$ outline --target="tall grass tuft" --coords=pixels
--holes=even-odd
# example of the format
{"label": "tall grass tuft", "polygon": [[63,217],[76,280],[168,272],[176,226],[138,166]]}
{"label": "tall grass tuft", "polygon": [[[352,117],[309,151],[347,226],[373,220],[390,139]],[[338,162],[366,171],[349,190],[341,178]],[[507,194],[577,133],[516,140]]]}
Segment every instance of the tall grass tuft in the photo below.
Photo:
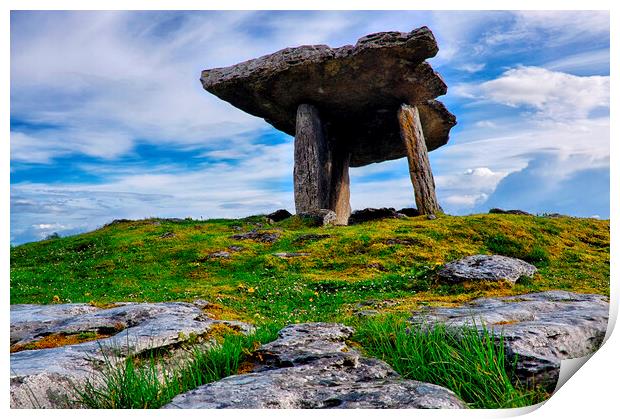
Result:
{"label": "tall grass tuft", "polygon": [[177,395],[203,385],[237,373],[241,364],[259,344],[274,340],[278,329],[274,326],[266,326],[258,329],[253,335],[241,335],[231,334],[224,336],[219,344],[206,348],[195,348],[184,363],[172,366],[164,364],[159,356],[153,353],[146,361],[129,356],[119,364],[107,357],[101,376],[87,381],[84,386],[75,387],[76,403],[89,408],[136,409],[158,408],[168,403]]}
{"label": "tall grass tuft", "polygon": [[441,325],[431,327],[407,325],[404,320],[391,316],[370,319],[358,325],[355,338],[369,355],[383,359],[405,378],[441,385],[451,390],[472,408],[510,408],[527,406],[544,401],[549,395],[539,389],[527,388],[513,384],[510,379],[511,370],[515,365],[508,365],[504,352],[503,342],[496,343],[495,339],[487,330],[479,331],[473,327],[464,328],[457,333]]}

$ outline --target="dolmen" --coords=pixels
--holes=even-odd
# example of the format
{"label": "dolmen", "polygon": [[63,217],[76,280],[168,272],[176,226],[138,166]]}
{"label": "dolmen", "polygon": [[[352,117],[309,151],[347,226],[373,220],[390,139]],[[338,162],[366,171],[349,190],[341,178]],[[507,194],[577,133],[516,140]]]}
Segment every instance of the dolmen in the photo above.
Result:
{"label": "dolmen", "polygon": [[336,224],[347,224],[350,213],[349,167],[359,167],[374,163],[407,157],[418,210],[422,214],[431,214],[441,211],[436,197],[433,177],[427,152],[446,144],[452,127],[456,124],[456,118],[435,98],[448,92],[446,84],[425,60],[438,54],[438,46],[430,29],[422,27],[408,33],[384,32],[363,36],[356,44],[335,48],[324,45],[307,45],[286,49],[228,67],[204,70],[200,78],[206,90],[249,114],[262,118],[277,129],[295,137],[294,150],[294,191],[296,212],[300,214],[326,209],[336,212]]}

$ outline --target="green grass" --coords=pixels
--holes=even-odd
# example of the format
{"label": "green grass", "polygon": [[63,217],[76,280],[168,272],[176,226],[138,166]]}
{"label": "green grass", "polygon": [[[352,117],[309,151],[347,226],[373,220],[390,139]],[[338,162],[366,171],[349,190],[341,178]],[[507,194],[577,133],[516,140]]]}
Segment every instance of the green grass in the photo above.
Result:
{"label": "green grass", "polygon": [[485,330],[481,332],[474,328],[462,328],[458,334],[442,325],[437,325],[432,328],[420,326],[408,326],[401,318],[391,316],[375,318],[359,324],[354,338],[368,355],[382,359],[388,363],[405,378],[441,385],[451,390],[472,408],[511,408],[528,406],[545,400],[550,396],[541,390],[515,386],[511,381],[510,376],[513,366],[507,365],[502,340],[497,344],[491,334]]}
{"label": "green grass", "polygon": [[90,408],[129,409],[139,409],[158,408],[168,403],[177,395],[203,385],[237,373],[242,363],[258,345],[276,339],[277,328],[270,325],[259,329],[252,335],[229,334],[222,337],[221,342],[209,348],[195,347],[181,365],[166,365],[159,354],[151,354],[147,359],[128,357],[119,366],[108,357],[100,377],[88,380],[85,384],[75,388],[75,401],[80,405]]}
{"label": "green grass", "polygon": [[[217,318],[276,326],[297,322],[328,321],[358,324],[355,312],[361,306],[397,316],[428,305],[460,305],[474,298],[513,295],[554,289],[609,295],[609,220],[488,214],[459,217],[441,215],[435,220],[418,217],[382,220],[344,227],[312,227],[297,216],[269,226],[262,215],[239,220],[176,220],[154,219],[118,222],[89,233],[11,247],[11,303],[45,303],[88,302],[98,306],[120,301],[190,301],[200,298],[211,302],[206,311]],[[498,283],[445,284],[438,282],[435,272],[443,263],[477,253],[505,255],[525,259],[540,269],[533,279],[519,282],[513,287]],[[507,386],[503,376],[495,374],[498,384],[489,388],[490,395],[467,399],[473,405],[524,405],[538,398]],[[141,376],[130,363],[123,374],[127,387],[138,393],[151,387],[148,374]],[[235,240],[230,236],[254,229],[280,234],[274,243]],[[398,340],[403,347],[391,351],[411,358],[409,365],[423,360],[410,357],[432,355],[422,351],[413,355],[404,350],[414,344]],[[408,378],[405,362],[387,352],[383,356]],[[472,378],[471,387],[460,391],[475,393],[476,389],[491,384]],[[274,256],[279,252],[300,252],[308,256],[285,259]],[[152,390],[145,390],[137,405],[151,404]],[[230,251],[230,258],[211,257],[212,252]],[[168,398],[175,385],[173,380],[164,387]],[[367,339],[361,341],[370,348],[376,344]],[[453,380],[462,380],[464,372],[459,371]],[[494,368],[496,373],[501,370],[499,357]],[[124,382],[120,376],[109,385]],[[474,362],[465,357],[458,362]],[[229,246],[242,246],[233,252]],[[429,380],[444,379],[428,375]]]}
{"label": "green grass", "polygon": [[[461,217],[441,216],[432,221],[422,217],[384,220],[346,227],[311,227],[295,217],[270,226],[259,216],[241,220],[167,220],[151,219],[116,223],[86,234],[26,244],[11,248],[11,303],[93,302],[97,304],[121,301],[187,301],[202,298],[220,306],[218,314],[225,318],[253,321],[305,321],[339,319],[348,316],[355,304],[368,299],[390,299],[399,303],[393,310],[405,311],[426,304],[458,304],[477,297],[515,294],[552,289],[609,294],[609,221],[604,220],[485,214]],[[500,254],[526,259],[540,268],[535,280],[511,288],[491,285],[448,285],[437,283],[432,273],[442,263],[475,253]],[[231,235],[252,229],[276,232],[281,236],[274,244],[234,240]],[[242,246],[241,250],[232,252],[229,259],[210,257],[211,253],[227,250],[229,246]],[[301,252],[309,255],[285,260],[273,256],[278,252]]]}

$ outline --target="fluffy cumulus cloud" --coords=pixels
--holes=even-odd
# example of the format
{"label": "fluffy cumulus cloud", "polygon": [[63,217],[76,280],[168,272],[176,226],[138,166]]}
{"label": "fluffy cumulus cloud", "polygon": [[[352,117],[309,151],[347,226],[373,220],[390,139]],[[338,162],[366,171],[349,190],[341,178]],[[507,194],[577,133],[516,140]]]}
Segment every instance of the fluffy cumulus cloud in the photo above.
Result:
{"label": "fluffy cumulus cloud", "polygon": [[[540,67],[527,67],[521,66],[506,71],[497,78],[477,84],[461,84],[456,86],[456,94],[469,99],[484,101],[490,101],[515,108],[522,106],[535,110],[541,118],[554,120],[582,119],[588,117],[594,111],[609,108],[610,80],[609,76],[577,76]],[[480,121],[479,123],[489,123],[489,121]]]}
{"label": "fluffy cumulus cloud", "polygon": [[484,97],[496,102],[515,107],[523,105],[534,108],[543,117],[558,120],[565,120],[571,118],[585,118],[595,110],[609,107],[610,81],[609,76],[578,76],[537,67],[519,67],[505,72],[499,78],[485,82],[479,85],[479,90]]}
{"label": "fluffy cumulus cloud", "polygon": [[[458,214],[487,210],[489,206],[518,206],[535,211],[554,211],[606,217],[609,157],[609,14],[605,12],[215,12],[12,12],[11,24],[11,242],[16,243],[40,239],[54,232],[72,234],[98,227],[114,218],[171,217],[236,217],[283,208],[292,209],[292,138],[276,131],[261,119],[252,116],[205,92],[198,81],[202,69],[229,65],[287,47],[302,44],[348,45],[367,33],[388,30],[407,31],[426,24],[435,32],[441,52],[431,61],[450,87],[443,100],[459,120],[448,145],[430,153],[440,201],[446,211]],[[351,170],[352,207],[415,206],[405,159]],[[597,196],[586,209],[578,198],[587,183],[595,183]]]}

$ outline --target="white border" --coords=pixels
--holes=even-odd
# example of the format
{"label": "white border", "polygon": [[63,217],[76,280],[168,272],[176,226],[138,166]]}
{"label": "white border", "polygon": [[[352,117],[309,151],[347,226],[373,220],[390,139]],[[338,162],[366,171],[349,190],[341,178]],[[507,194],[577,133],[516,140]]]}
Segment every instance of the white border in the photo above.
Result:
{"label": "white border", "polygon": [[[239,0],[228,0],[224,2],[179,0],[173,1],[158,0],[92,1],[66,0],[57,1],[33,0],[5,0],[1,3],[2,13],[0,17],[0,44],[2,52],[2,85],[3,96],[0,102],[0,129],[3,137],[0,143],[1,178],[4,197],[0,202],[0,213],[2,217],[0,224],[0,258],[5,286],[9,285],[9,198],[10,194],[9,175],[9,143],[10,75],[9,10],[16,10],[195,10],[202,9],[225,10],[263,9],[268,10],[350,10],[354,9],[369,10],[582,10],[611,10],[611,73],[612,77],[611,118],[611,192],[611,214],[616,214],[619,208],[620,191],[618,162],[617,127],[618,113],[615,106],[618,54],[614,53],[617,18],[612,1],[592,0],[587,2],[534,0],[492,2],[481,0],[470,0],[466,2],[455,0],[419,0],[414,2],[410,0],[366,1],[315,0],[311,2],[297,2],[290,0],[267,0],[254,2]],[[565,418],[576,417],[609,417],[616,404],[619,376],[618,359],[619,337],[607,334],[609,339],[601,349],[544,406],[532,413],[531,417],[561,416]],[[361,410],[337,412],[333,411],[294,411],[295,416],[309,418],[331,416],[350,418],[371,417],[379,414],[394,417],[428,416],[443,417],[464,416],[487,417],[513,416],[531,411],[532,409],[511,410],[441,411],[377,411]],[[612,222],[612,235],[611,298],[610,329],[617,317],[618,307],[617,226],[614,218]],[[293,411],[230,411],[194,411],[182,413],[198,417],[215,415],[219,418],[232,418],[249,415],[253,417],[288,417]],[[110,411],[37,411],[11,410],[9,414],[17,418],[44,415],[78,417],[86,414],[93,417],[110,416]],[[160,416],[173,417],[178,416],[179,411],[140,411],[122,412],[113,412],[133,417]],[[2,335],[3,347],[8,348],[9,317],[8,313],[9,291],[5,288],[4,300],[6,304],[2,314],[5,331]],[[2,367],[5,379],[1,381],[4,390],[3,407],[8,411],[8,350]]]}

